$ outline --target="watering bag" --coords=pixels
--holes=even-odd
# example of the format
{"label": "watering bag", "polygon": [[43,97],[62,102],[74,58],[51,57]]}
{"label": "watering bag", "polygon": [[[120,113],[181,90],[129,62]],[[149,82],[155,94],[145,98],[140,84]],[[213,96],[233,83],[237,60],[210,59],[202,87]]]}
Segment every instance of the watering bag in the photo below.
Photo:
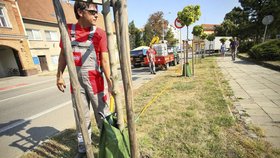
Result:
{"label": "watering bag", "polygon": [[99,148],[99,158],[130,158],[130,149],[127,128],[122,131],[120,131],[117,127],[117,118],[113,115],[111,114],[104,119],[100,137]]}

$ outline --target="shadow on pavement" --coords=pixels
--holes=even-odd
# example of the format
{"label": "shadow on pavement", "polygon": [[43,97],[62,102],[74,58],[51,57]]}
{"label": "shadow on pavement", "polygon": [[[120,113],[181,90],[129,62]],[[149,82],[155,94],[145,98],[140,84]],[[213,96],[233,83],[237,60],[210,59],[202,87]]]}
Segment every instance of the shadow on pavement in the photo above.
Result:
{"label": "shadow on pavement", "polygon": [[[26,126],[30,124],[30,121],[27,121],[15,127],[2,132],[1,134],[0,132],[0,137],[5,136],[13,137],[9,139],[12,140],[9,145],[9,146],[17,148],[25,152],[26,151],[33,148],[38,145],[41,141],[45,139],[49,136],[53,135],[59,132],[58,130],[52,127],[47,126],[39,127],[33,127],[26,130]],[[0,124],[1,128],[2,127],[5,125],[11,125],[17,123],[23,122],[25,120],[19,119],[18,120],[14,120],[9,122],[10,123]]]}
{"label": "shadow on pavement", "polygon": [[241,60],[237,61],[235,61],[233,62],[237,64],[250,65],[255,65],[255,64],[247,61]]}

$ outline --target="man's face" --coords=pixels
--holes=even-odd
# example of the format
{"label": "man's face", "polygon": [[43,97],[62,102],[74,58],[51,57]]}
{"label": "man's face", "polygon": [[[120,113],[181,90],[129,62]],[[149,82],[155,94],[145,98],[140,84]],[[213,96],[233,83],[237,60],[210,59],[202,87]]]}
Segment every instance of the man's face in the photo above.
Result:
{"label": "man's face", "polygon": [[97,5],[93,4],[89,4],[88,8],[86,8],[86,9],[82,11],[82,15],[81,17],[84,23],[85,22],[87,24],[93,26],[91,25],[95,26],[97,21],[98,16]]}

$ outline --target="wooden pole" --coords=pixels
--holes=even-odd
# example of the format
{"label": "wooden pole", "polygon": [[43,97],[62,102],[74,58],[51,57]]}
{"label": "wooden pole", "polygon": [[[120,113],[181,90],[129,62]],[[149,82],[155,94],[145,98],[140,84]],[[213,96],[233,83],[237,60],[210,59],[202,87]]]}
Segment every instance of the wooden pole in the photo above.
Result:
{"label": "wooden pole", "polygon": [[119,18],[120,36],[120,58],[121,70],[124,88],[125,96],[126,110],[127,114],[128,126],[129,136],[130,140],[131,158],[138,158],[139,156],[137,145],[136,132],[134,121],[133,99],[132,86],[131,64],[130,61],[130,53],[128,25],[127,8],[127,1],[125,0],[120,0]]}
{"label": "wooden pole", "polygon": [[123,109],[123,107],[121,103],[120,92],[118,82],[119,77],[117,68],[117,64],[116,51],[114,51],[114,44],[115,46],[113,32],[112,27],[112,23],[110,11],[110,0],[102,0],[103,4],[103,13],[106,30],[107,34],[107,38],[108,48],[110,60],[111,69],[111,73],[113,85],[112,95],[114,96],[116,109],[118,121],[118,126],[121,131],[124,129]]}
{"label": "wooden pole", "polygon": [[67,66],[69,73],[70,81],[72,86],[74,97],[74,101],[76,106],[79,122],[80,120],[80,126],[84,141],[86,149],[86,153],[88,158],[94,158],[93,152],[91,144],[89,137],[84,115],[84,110],[82,107],[83,102],[82,101],[80,94],[80,88],[76,71],[76,67],[74,66],[74,62],[72,53],[72,49],[68,33],[66,26],[66,21],[64,13],[61,5],[59,0],[53,0],[54,7],[61,35],[62,42],[63,44],[63,48],[66,58]]}
{"label": "wooden pole", "polygon": [[195,72],[194,71],[194,55],[193,46],[193,42],[192,45],[192,73],[194,77]]}
{"label": "wooden pole", "polygon": [[115,28],[117,40],[117,44],[119,53],[119,58],[121,58],[120,51],[120,42],[121,44],[120,37],[120,29],[119,24],[120,26],[119,21],[119,16],[120,4],[119,0],[117,3],[117,0],[112,0],[113,7],[114,17]]}

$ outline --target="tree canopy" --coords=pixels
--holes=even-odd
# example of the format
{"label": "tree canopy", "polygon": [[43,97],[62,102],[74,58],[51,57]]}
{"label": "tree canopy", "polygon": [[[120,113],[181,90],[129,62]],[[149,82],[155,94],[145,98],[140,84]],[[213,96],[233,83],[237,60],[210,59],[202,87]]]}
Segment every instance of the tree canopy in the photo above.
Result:
{"label": "tree canopy", "polygon": [[242,40],[251,39],[257,43],[261,42],[265,27],[262,23],[262,19],[267,15],[271,15],[274,17],[274,21],[268,26],[267,36],[271,38],[275,38],[276,34],[279,34],[280,30],[280,9],[279,4],[280,6],[280,0],[239,0],[241,7],[234,7],[230,12],[226,14],[222,25],[216,28],[216,35],[237,36]]}
{"label": "tree canopy", "polygon": [[184,7],[184,9],[183,10],[178,12],[177,15],[178,19],[180,20],[183,25],[189,26],[198,20],[199,20],[199,19],[201,15],[200,6],[198,5],[191,5]]}

